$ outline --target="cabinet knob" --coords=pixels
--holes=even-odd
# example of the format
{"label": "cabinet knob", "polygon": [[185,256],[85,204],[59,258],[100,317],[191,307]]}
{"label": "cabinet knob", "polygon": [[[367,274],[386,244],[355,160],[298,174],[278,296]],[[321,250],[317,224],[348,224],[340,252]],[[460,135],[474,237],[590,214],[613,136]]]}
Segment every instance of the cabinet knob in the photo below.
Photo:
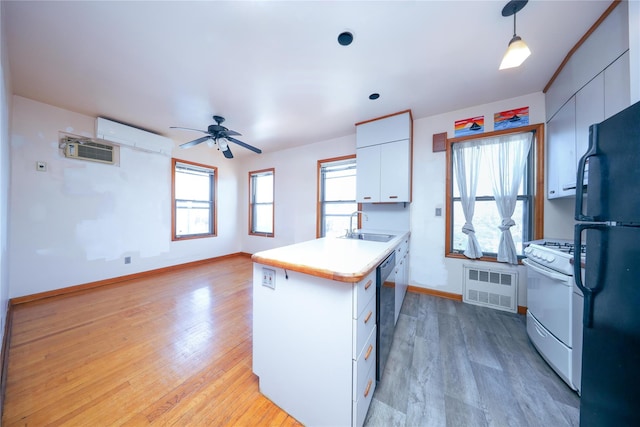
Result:
{"label": "cabinet knob", "polygon": [[369,196],[364,196],[363,199],[365,200],[369,200],[373,197]]}
{"label": "cabinet knob", "polygon": [[370,280],[365,284],[364,289],[367,290],[372,284],[372,280]]}
{"label": "cabinet knob", "polygon": [[389,196],[389,199],[396,199],[399,197],[396,195],[391,195],[393,196]]}

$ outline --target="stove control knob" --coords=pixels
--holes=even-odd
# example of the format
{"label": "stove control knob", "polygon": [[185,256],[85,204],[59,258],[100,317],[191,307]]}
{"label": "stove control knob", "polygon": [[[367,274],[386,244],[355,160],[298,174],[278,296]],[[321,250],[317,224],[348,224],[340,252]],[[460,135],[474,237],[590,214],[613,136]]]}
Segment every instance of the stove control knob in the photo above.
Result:
{"label": "stove control knob", "polygon": [[554,255],[550,255],[547,257],[547,261],[551,263],[552,262],[555,260],[555,256]]}

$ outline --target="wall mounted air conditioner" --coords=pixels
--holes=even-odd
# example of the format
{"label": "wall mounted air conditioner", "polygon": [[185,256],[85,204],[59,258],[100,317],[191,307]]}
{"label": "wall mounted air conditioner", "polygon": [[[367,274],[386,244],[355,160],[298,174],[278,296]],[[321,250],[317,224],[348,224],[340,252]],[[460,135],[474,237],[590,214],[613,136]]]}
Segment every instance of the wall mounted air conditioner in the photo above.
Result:
{"label": "wall mounted air conditioner", "polygon": [[146,131],[117,122],[100,117],[96,118],[96,138],[99,139],[112,142],[120,145],[136,149],[170,156],[174,145],[171,139]]}
{"label": "wall mounted air conditioner", "polygon": [[100,143],[89,139],[66,136],[62,138],[61,143],[65,157],[104,163],[109,164],[114,164],[116,161],[116,154],[117,154],[112,145]]}

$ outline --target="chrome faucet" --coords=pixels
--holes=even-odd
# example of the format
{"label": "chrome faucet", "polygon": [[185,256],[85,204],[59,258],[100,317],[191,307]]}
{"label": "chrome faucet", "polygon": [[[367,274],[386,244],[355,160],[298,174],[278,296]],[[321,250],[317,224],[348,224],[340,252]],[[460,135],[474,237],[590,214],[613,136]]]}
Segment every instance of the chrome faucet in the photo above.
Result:
{"label": "chrome faucet", "polygon": [[368,218],[366,214],[362,211],[354,211],[350,216],[350,225],[349,229],[347,233],[347,237],[351,237],[354,233],[352,222],[354,215],[360,214],[364,215],[365,219],[368,220]]}

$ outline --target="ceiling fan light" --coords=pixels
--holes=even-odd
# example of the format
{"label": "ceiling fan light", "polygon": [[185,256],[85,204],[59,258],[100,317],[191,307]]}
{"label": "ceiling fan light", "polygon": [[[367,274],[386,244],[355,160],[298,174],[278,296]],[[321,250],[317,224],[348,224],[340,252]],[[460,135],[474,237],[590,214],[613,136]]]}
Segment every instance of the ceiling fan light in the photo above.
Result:
{"label": "ceiling fan light", "polygon": [[499,70],[517,67],[521,65],[531,53],[530,50],[526,44],[519,36],[515,35],[511,40],[509,44],[508,48],[504,56],[500,65]]}
{"label": "ceiling fan light", "polygon": [[218,146],[220,150],[225,151],[228,149],[228,141],[224,138],[219,138],[217,141]]}

